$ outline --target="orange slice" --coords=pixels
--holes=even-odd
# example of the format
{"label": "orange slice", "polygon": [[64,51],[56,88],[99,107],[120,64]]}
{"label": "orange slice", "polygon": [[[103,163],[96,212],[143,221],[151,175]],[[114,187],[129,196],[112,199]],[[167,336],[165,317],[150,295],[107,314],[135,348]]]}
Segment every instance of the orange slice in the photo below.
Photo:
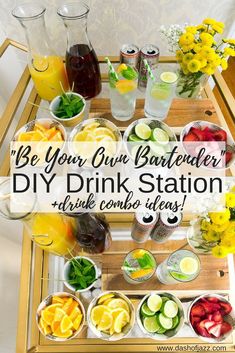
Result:
{"label": "orange slice", "polygon": [[73,324],[73,328],[77,331],[79,328],[82,321],[83,316],[82,314],[78,314],[76,319],[74,320]]}
{"label": "orange slice", "polygon": [[34,127],[34,131],[39,131],[43,133],[46,131],[46,128],[40,124],[36,123],[35,123]]}
{"label": "orange slice", "polygon": [[53,296],[52,299],[52,304],[54,304],[59,303],[64,304],[64,302],[63,298],[61,298],[57,296]]}
{"label": "orange slice", "polygon": [[37,141],[41,141],[44,136],[42,132],[38,131],[31,131],[27,132],[24,132],[20,133],[18,137],[18,141],[23,142],[28,142],[33,141],[31,142]]}
{"label": "orange slice", "polygon": [[61,321],[62,319],[66,314],[66,313],[63,309],[59,308],[56,308],[54,317],[54,321]]}
{"label": "orange slice", "polygon": [[70,315],[77,306],[78,308],[78,302],[74,300],[72,301],[74,302],[72,302],[67,310],[67,314]]}
{"label": "orange slice", "polygon": [[51,325],[52,332],[54,332],[59,328],[60,324],[60,322],[58,321],[53,321]]}
{"label": "orange slice", "polygon": [[71,329],[73,327],[73,323],[69,317],[70,316],[66,315],[62,318],[60,325],[60,329],[62,333],[64,333]]}
{"label": "orange slice", "polygon": [[55,336],[61,338],[68,338],[72,336],[73,335],[73,331],[71,330],[65,331],[67,332],[63,332],[60,330],[60,326],[54,333],[53,331],[53,336]]}
{"label": "orange slice", "polygon": [[74,309],[69,316],[72,321],[74,321],[77,317],[80,313],[81,315],[81,311],[80,308],[76,307]]}
{"label": "orange slice", "polygon": [[63,305],[60,303],[55,303],[57,304],[52,304],[48,306],[47,305],[47,310],[55,314],[56,308],[62,308]]}
{"label": "orange slice", "polygon": [[141,269],[139,270],[138,270],[134,272],[130,273],[130,277],[134,279],[137,279],[143,277],[152,273],[153,271],[153,269]]}
{"label": "orange slice", "polygon": [[124,94],[128,93],[132,91],[137,88],[137,83],[135,81],[127,80],[120,80],[116,83],[116,87],[118,91],[120,94]]}
{"label": "orange slice", "polygon": [[49,141],[59,141],[59,142],[64,140],[60,131],[57,131],[54,135],[49,138]]}
{"label": "orange slice", "polygon": [[41,316],[44,321],[49,325],[51,325],[54,319],[54,313],[51,312],[46,309],[42,310]]}

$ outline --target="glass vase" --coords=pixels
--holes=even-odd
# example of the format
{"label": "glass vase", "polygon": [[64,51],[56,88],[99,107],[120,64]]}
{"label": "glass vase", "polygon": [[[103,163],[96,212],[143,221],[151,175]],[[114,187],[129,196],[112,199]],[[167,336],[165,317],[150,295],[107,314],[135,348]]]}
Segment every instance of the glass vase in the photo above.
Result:
{"label": "glass vase", "polygon": [[66,28],[67,34],[66,68],[70,85],[73,89],[73,91],[78,93],[86,99],[90,99],[98,95],[101,90],[101,77],[98,59],[89,39],[87,31],[87,19],[89,11],[89,7],[85,4],[81,3],[68,3],[70,4],[65,4],[60,7],[57,12],[62,19]]}
{"label": "glass vase", "polygon": [[176,87],[176,96],[180,98],[186,98],[197,99],[201,97],[202,90],[203,90],[208,80],[209,76],[201,72],[194,73],[188,74],[184,74],[182,70],[178,70],[178,79]]}
{"label": "glass vase", "polygon": [[36,89],[40,97],[45,100],[50,101],[57,96],[61,94],[69,89],[67,76],[62,58],[57,56],[52,46],[47,33],[44,16],[46,9],[42,5],[31,3],[26,3],[16,7],[12,12],[12,14],[20,23],[25,32],[28,48],[28,65],[30,73]]}

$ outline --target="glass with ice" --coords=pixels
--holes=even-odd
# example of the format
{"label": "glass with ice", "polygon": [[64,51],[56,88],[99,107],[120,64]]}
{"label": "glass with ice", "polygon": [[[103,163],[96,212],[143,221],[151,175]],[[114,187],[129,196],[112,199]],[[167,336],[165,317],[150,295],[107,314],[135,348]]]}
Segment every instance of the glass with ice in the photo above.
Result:
{"label": "glass with ice", "polygon": [[145,116],[149,118],[156,118],[160,120],[165,119],[175,93],[175,90],[177,79],[178,78],[175,72],[171,71],[164,71],[158,68],[152,71],[154,78],[148,77],[145,100],[145,107],[144,105]]}
{"label": "glass with ice", "polygon": [[133,115],[135,110],[137,89],[138,73],[135,68],[132,67],[125,64],[120,64],[117,68],[115,72],[109,69],[109,81],[110,91],[111,111],[114,118],[121,121],[125,121],[131,119]]}

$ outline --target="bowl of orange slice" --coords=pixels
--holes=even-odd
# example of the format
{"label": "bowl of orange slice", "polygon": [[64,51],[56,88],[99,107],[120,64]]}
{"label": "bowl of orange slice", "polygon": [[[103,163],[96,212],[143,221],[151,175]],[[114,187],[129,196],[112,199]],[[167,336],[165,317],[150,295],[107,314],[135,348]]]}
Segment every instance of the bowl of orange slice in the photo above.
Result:
{"label": "bowl of orange slice", "polygon": [[87,318],[89,329],[99,338],[110,341],[116,341],[124,338],[128,336],[132,329],[134,325],[135,321],[135,310],[133,305],[129,298],[123,294],[119,292],[105,292],[92,300],[88,308],[87,314]]}
{"label": "bowl of orange slice", "polygon": [[79,155],[83,158],[91,158],[99,147],[105,147],[105,155],[112,157],[120,151],[122,139],[122,136],[119,129],[115,124],[108,120],[103,118],[95,118],[93,119],[88,119],[82,122],[75,127],[71,132],[69,139],[69,149],[71,154],[75,155]]}
{"label": "bowl of orange slice", "polygon": [[48,339],[56,341],[66,341],[71,339],[77,336],[81,331],[83,327],[85,320],[85,311],[83,305],[79,299],[73,295],[65,292],[57,292],[51,295],[50,295],[43,300],[40,304],[37,310],[36,317],[38,327],[41,333]]}

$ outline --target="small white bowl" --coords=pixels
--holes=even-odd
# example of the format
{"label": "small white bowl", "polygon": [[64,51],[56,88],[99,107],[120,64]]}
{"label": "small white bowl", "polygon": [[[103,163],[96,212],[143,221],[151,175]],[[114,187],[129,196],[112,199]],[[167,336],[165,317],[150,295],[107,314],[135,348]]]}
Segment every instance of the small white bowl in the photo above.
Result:
{"label": "small white bowl", "polygon": [[[152,292],[146,295],[141,301],[138,306],[137,311],[137,322],[139,327],[144,334],[149,337],[156,340],[163,341],[169,340],[175,337],[184,325],[184,310],[181,301],[175,296],[170,293],[165,292],[161,292],[155,291],[157,292]],[[155,333],[151,333],[147,331],[144,327],[140,316],[141,310],[142,305],[147,301],[148,297],[153,294],[157,294],[161,296],[167,297],[171,300],[172,300],[177,304],[180,316],[180,321],[177,327],[163,334]]]}
{"label": "small white bowl", "polygon": [[[80,333],[83,328],[85,321],[85,311],[84,307],[82,303],[78,298],[71,294],[66,292],[55,292],[55,293],[48,295],[39,305],[36,314],[36,319],[38,327],[39,330],[44,337],[50,340],[61,342],[70,340],[74,338]],[[41,316],[41,311],[47,307],[48,306],[52,304],[52,298],[53,296],[57,296],[62,298],[65,297],[70,297],[77,301],[80,308],[83,316],[82,321],[78,330],[74,332],[74,333],[71,337],[67,338],[62,338],[51,335],[52,334],[46,335],[44,334],[39,325],[39,321]]]}
{"label": "small white bowl", "polygon": [[49,107],[50,111],[50,113],[54,119],[61,123],[63,126],[68,127],[73,127],[78,124],[83,120],[86,103],[85,99],[80,94],[73,92],[66,92],[66,95],[73,95],[78,97],[81,98],[84,104],[83,109],[76,115],[72,117],[67,119],[63,119],[58,117],[54,114],[54,112],[57,108],[59,106],[60,100],[60,96],[56,96],[51,102]]}
{"label": "small white bowl", "polygon": [[[200,335],[196,332],[191,324],[190,316],[191,310],[194,304],[196,304],[199,300],[203,298],[214,297],[218,298],[221,302],[222,301],[226,303],[229,303],[227,299],[220,295],[216,294],[203,294],[195,299],[188,308],[187,319],[189,323],[190,327],[197,336],[199,338],[203,341],[211,343],[217,343],[222,342],[228,337],[232,334],[233,331],[232,330],[219,338],[215,338],[205,337]],[[232,327],[235,319],[235,311],[233,307],[232,310],[229,314],[225,316],[225,321],[229,322],[232,325]]]}
{"label": "small white bowl", "polygon": [[[87,291],[95,285],[93,284],[97,281],[96,280],[88,287],[80,290],[76,290],[75,287],[68,283],[68,278],[70,266],[70,260],[65,263],[63,273],[64,283],[66,287],[70,290],[75,292],[80,293]],[[85,259],[91,263],[94,266],[95,270],[95,277],[97,280],[98,274],[98,270],[96,265],[94,261],[87,257],[83,256],[76,256],[75,259],[81,259],[81,258]]]}

